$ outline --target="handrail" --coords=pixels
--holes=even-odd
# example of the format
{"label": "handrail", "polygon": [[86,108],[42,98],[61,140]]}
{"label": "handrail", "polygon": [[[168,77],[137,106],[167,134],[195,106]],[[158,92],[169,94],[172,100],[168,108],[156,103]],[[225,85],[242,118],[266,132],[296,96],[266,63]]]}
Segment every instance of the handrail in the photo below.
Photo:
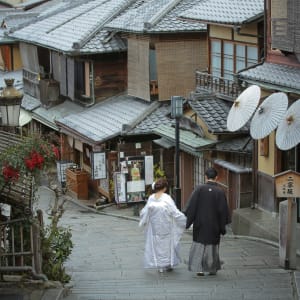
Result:
{"label": "handrail", "polygon": [[236,98],[237,98],[241,91],[242,90],[240,85],[236,82],[232,80],[227,79],[223,77],[218,77],[213,75],[206,72],[196,71],[196,91],[200,89],[204,89],[208,91],[213,92],[218,96],[222,98],[222,97],[232,101]]}

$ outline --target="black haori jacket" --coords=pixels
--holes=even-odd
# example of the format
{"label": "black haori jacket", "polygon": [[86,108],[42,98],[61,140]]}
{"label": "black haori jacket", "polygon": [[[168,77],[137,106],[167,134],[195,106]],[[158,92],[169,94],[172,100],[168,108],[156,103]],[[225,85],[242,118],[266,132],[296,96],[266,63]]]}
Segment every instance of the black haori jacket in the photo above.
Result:
{"label": "black haori jacket", "polygon": [[202,243],[206,245],[210,244],[215,245],[220,243],[220,235],[226,234],[226,224],[230,223],[230,216],[226,196],[223,190],[218,186],[216,182],[208,181],[207,183],[196,187],[187,203],[186,209],[183,211],[187,217],[186,228],[189,228],[193,223],[193,241]]}

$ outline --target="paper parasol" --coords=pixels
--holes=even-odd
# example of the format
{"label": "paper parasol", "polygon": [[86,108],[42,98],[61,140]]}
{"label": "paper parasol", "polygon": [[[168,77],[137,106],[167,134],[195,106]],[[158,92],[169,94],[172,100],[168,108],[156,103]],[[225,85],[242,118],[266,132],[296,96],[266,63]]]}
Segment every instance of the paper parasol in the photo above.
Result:
{"label": "paper parasol", "polygon": [[288,99],[287,95],[281,92],[277,92],[279,93],[274,93],[266,98],[260,105],[256,111],[252,119],[250,127],[250,134],[253,139],[261,139],[269,135],[278,125],[283,118],[287,110],[288,104]]}
{"label": "paper parasol", "polygon": [[280,123],[277,129],[276,136],[276,143],[277,147],[281,150],[288,150],[296,146],[300,141],[300,99],[299,99],[291,105],[288,109],[283,119]]}
{"label": "paper parasol", "polygon": [[252,85],[243,91],[234,102],[229,112],[227,119],[227,127],[229,131],[235,131],[239,129],[245,125],[250,118],[254,112],[258,104],[260,97],[261,92],[260,91],[260,87],[256,86],[257,85]]}

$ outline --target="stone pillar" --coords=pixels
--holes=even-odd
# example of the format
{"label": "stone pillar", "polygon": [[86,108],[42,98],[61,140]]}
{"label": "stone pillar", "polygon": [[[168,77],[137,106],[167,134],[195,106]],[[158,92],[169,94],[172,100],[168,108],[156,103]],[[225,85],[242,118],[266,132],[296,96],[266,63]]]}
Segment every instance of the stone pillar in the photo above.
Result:
{"label": "stone pillar", "polygon": [[296,203],[292,198],[288,198],[290,199],[281,202],[279,208],[279,251],[280,265],[286,269],[296,269],[296,232],[297,218]]}

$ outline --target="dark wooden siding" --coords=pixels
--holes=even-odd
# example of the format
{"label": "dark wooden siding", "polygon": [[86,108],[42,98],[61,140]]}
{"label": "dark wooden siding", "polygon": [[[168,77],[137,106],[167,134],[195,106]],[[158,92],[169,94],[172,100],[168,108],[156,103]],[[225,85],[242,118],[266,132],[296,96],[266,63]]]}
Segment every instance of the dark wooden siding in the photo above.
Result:
{"label": "dark wooden siding", "polygon": [[109,54],[103,55],[102,59],[94,62],[94,88],[95,96],[96,100],[100,100],[105,98],[111,96],[115,95],[127,89],[127,57],[125,53],[120,53],[118,54]]}

